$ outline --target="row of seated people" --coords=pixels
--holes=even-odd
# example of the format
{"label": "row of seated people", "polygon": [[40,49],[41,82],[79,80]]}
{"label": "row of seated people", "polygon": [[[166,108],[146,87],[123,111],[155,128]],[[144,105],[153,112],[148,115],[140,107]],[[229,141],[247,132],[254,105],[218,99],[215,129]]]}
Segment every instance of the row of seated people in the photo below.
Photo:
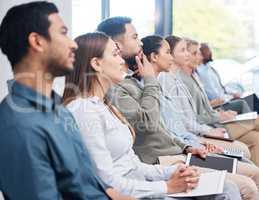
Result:
{"label": "row of seated people", "polygon": [[[47,2],[32,2],[11,8],[3,19],[0,28],[0,48],[10,61],[14,74],[14,79],[8,82],[9,95],[0,103],[1,120],[0,130],[0,144],[2,148],[0,152],[0,188],[7,200],[79,199],[122,199],[149,198],[168,199],[167,194],[189,191],[198,185],[200,170],[183,164],[187,153],[191,153],[204,157],[209,153],[219,153],[228,148],[235,148],[244,151],[246,158],[238,162],[237,174],[227,174],[223,194],[191,198],[189,199],[211,199],[215,200],[226,199],[232,200],[247,199],[256,200],[258,196],[259,176],[256,147],[250,146],[244,138],[250,138],[257,134],[256,120],[242,123],[232,123],[220,128],[220,122],[233,118],[236,112],[230,111],[217,111],[212,109],[196,74],[196,69],[201,59],[199,44],[191,40],[170,36],[164,38],[154,35],[139,39],[137,32],[129,17],[115,17],[107,19],[100,23],[96,29],[100,32],[89,33],[79,36],[73,41],[67,35],[67,29],[59,15],[55,4]],[[65,75],[66,79],[63,100],[52,90],[54,77]],[[220,136],[227,130],[237,141],[230,143],[202,138],[203,133]],[[256,165],[249,161],[250,156]],[[257,145],[255,136],[252,141]],[[212,169],[200,169],[206,171]]]}
{"label": "row of seated people", "polygon": [[229,109],[237,112],[238,114],[250,112],[251,110],[258,112],[258,107],[259,101],[257,95],[253,93],[244,90],[244,88],[239,84],[231,87],[227,87],[222,83],[220,75],[217,71],[213,66],[213,57],[212,52],[210,48],[207,43],[200,43],[200,52],[202,56],[202,63],[198,67],[196,71],[204,87],[204,89],[212,106],[215,108],[219,107],[225,110]]}

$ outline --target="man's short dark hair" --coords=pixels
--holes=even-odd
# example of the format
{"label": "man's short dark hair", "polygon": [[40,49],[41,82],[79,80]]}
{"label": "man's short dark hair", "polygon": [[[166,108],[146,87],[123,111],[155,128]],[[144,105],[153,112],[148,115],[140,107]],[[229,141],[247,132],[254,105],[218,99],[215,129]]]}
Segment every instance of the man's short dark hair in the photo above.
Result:
{"label": "man's short dark hair", "polygon": [[120,35],[125,33],[126,31],[125,26],[126,24],[130,24],[132,21],[132,19],[128,17],[124,17],[118,16],[119,17],[114,17],[108,18],[104,20],[98,25],[97,30],[98,31],[103,32],[112,38],[114,38]]}
{"label": "man's short dark hair", "polygon": [[50,39],[48,30],[50,25],[48,18],[49,14],[58,13],[58,10],[55,4],[45,1],[37,1],[15,6],[9,9],[2,22],[0,26],[0,47],[2,51],[8,58],[11,64],[13,69],[15,64],[19,63],[24,56],[28,53],[28,46],[29,48],[28,38],[30,33],[35,32],[39,34],[48,39]]}

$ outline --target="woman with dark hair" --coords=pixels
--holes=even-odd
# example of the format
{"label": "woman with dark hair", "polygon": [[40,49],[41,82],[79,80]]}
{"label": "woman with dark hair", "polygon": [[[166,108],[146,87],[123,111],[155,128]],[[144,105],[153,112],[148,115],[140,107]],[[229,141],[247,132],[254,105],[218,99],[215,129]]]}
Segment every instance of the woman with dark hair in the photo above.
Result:
{"label": "woman with dark hair", "polygon": [[[173,137],[178,137],[182,140],[188,145],[209,153],[218,153],[223,151],[222,148],[210,145],[210,149],[206,149],[204,145],[200,144],[200,142],[197,136],[187,130],[186,125],[197,127],[198,131],[195,132],[195,134],[206,133],[213,133],[218,131],[215,131],[210,127],[206,125],[202,125],[192,122],[190,119],[186,120],[184,114],[184,109],[189,107],[182,105],[181,96],[186,92],[181,90],[188,90],[182,86],[178,84],[181,81],[175,81],[176,66],[174,56],[175,58],[174,52],[175,54],[174,48],[178,49],[178,43],[180,44],[179,47],[184,47],[185,41],[182,41],[179,37],[171,36],[165,40],[158,36],[149,36],[142,39],[143,47],[143,51],[148,58],[152,65],[160,83],[162,87],[162,93],[160,101],[161,107],[160,113],[166,126],[166,128]],[[179,59],[180,62],[185,61],[182,63],[186,62],[184,58],[184,51],[181,59]],[[161,51],[166,48],[168,48],[166,52]],[[162,48],[161,44],[164,44],[164,48]],[[188,121],[183,124],[183,120]],[[189,104],[189,99],[186,104],[190,105]],[[169,43],[172,47],[172,50],[169,45]],[[180,55],[177,51],[177,56]],[[172,90],[177,90],[176,93]],[[193,112],[191,116],[194,116]],[[177,94],[179,92],[179,97]]]}
{"label": "woman with dark hair", "polygon": [[122,69],[124,62],[120,55],[120,53],[114,42],[107,36],[102,33],[90,33],[80,36],[75,40],[78,45],[75,62],[75,68],[73,73],[66,77],[66,85],[64,95],[64,101],[76,120],[80,128],[85,145],[89,152],[96,169],[97,173],[106,184],[123,193],[138,198],[154,196],[157,197],[164,197],[169,193],[176,193],[190,190],[196,187],[199,174],[194,168],[179,164],[167,167],[163,167],[159,165],[149,165],[141,162],[134,152],[132,148],[135,136],[135,132],[127,121],[116,108],[106,100],[105,95],[111,86],[118,83],[123,80],[125,74]]}
{"label": "woman with dark hair", "polygon": [[240,99],[240,94],[226,90],[228,89],[223,86],[221,79],[217,71],[212,67],[210,62],[213,61],[212,57],[212,53],[209,47],[206,43],[201,43],[200,47],[200,51],[202,56],[202,61],[199,65],[197,69],[197,72],[199,76],[199,78],[203,84],[205,91],[212,106],[218,106],[222,105],[221,108],[225,110],[229,109],[238,112],[238,114],[250,112],[251,110],[247,103],[244,100]]}
{"label": "woman with dark hair", "polygon": [[[156,76],[160,78],[160,75],[170,73],[171,68],[174,64],[174,60],[172,54],[172,50],[169,45],[169,42],[161,37],[156,35],[152,35],[146,37],[141,40],[143,44],[143,52],[147,57],[153,68]],[[173,137],[180,136],[177,134],[175,135],[174,131],[168,127],[168,121],[173,119],[172,123],[176,123],[176,127],[180,124],[176,121],[178,117],[174,118],[172,116],[173,112],[178,112],[179,107],[175,107],[174,108],[175,104],[171,105],[170,95],[168,96],[166,91],[162,91],[162,93],[160,97],[161,113],[163,117],[162,121],[165,122],[164,126]],[[191,146],[195,146],[199,142],[197,138],[193,139],[192,142],[189,142],[183,138],[181,138],[187,145]],[[177,159],[172,156],[166,156],[167,162],[173,161],[172,163]],[[176,46],[181,40],[176,42],[169,39],[171,46]],[[215,199],[219,198],[224,198],[225,194],[214,196]],[[168,84],[173,87],[170,82],[163,82],[164,84]],[[168,112],[168,115],[163,116],[163,112]],[[185,156],[181,155],[177,158],[181,159]],[[197,145],[198,148],[202,148],[202,145]],[[224,192],[228,192],[226,187]],[[234,198],[233,196],[229,195],[229,197]],[[188,136],[192,135],[190,132]],[[199,197],[202,198],[207,198],[205,197]],[[204,148],[205,152],[207,150]]]}
{"label": "woman with dark hair", "polygon": [[[206,134],[213,135],[217,135],[223,132],[224,130],[220,128],[214,129],[210,126],[203,123],[199,123],[196,116],[197,114],[197,109],[194,101],[187,87],[182,81],[180,77],[181,72],[180,67],[186,65],[189,61],[189,54],[187,51],[187,44],[186,40],[175,36],[168,36],[166,39],[170,45],[174,63],[171,67],[170,73],[160,73],[159,80],[164,91],[169,98],[171,98],[173,103],[180,104],[175,108],[175,112],[172,114],[179,115],[179,122],[181,118],[180,115],[185,116],[182,118],[187,118],[187,120],[183,119],[184,126],[188,132],[197,135],[202,135]],[[165,121],[170,120],[170,117],[167,117],[167,113],[169,113],[166,109],[162,113]],[[196,140],[194,135],[192,139],[191,134],[189,137],[185,136],[186,141],[193,141],[194,145]],[[168,127],[174,126],[172,123],[168,122]],[[197,141],[195,146],[201,146]],[[184,131],[176,131],[176,133],[183,132]],[[249,154],[248,148],[247,150],[247,154]],[[179,123],[178,128],[180,128]],[[177,127],[173,127],[171,128],[175,128]]]}
{"label": "woman with dark hair", "polygon": [[167,41],[162,38],[162,37],[155,35],[150,35],[152,36],[148,36],[141,39],[141,41],[143,44],[142,49],[143,47],[143,53],[145,54],[152,65],[153,68],[156,76],[158,76],[160,72],[166,71],[168,72],[169,71],[171,66],[173,63],[173,59],[170,51],[170,47]]}

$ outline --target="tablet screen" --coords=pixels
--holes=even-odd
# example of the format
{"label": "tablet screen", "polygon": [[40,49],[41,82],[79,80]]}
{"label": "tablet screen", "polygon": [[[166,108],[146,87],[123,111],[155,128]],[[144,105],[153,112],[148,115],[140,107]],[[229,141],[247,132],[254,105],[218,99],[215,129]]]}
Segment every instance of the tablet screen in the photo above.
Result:
{"label": "tablet screen", "polygon": [[191,154],[188,154],[186,162],[187,165],[192,165],[201,167],[206,168],[214,169],[219,170],[226,170],[230,173],[236,173],[237,159],[233,158],[229,158],[213,155],[209,155],[204,159],[198,157]]}

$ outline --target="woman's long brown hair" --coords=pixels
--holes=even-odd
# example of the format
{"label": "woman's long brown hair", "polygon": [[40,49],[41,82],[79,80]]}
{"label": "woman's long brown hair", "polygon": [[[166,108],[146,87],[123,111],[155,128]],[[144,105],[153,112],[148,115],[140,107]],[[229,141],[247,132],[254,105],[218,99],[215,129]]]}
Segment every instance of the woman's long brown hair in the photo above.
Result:
{"label": "woman's long brown hair", "polygon": [[[78,48],[75,53],[75,59],[74,68],[73,72],[65,77],[65,88],[63,96],[63,103],[66,105],[73,100],[82,95],[86,96],[90,93],[92,93],[96,84],[98,84],[102,87],[97,77],[96,72],[91,65],[91,61],[93,57],[102,58],[104,52],[107,44],[109,40],[109,37],[103,33],[97,32],[89,33],[79,36],[75,40],[78,46]],[[130,125],[126,119],[115,107],[111,105],[111,103],[106,100],[104,102],[108,107],[109,109],[120,121],[128,126],[131,132],[134,139],[135,139],[135,132],[131,125]]]}
{"label": "woman's long brown hair", "polygon": [[100,84],[96,75],[96,71],[94,69],[91,65],[91,59],[95,57],[100,58],[102,57],[107,43],[108,43],[109,37],[102,33],[95,32],[93,33],[89,33],[79,36],[75,40],[78,46],[78,48],[75,53],[75,58],[74,69],[72,73],[66,76],[65,81],[65,88],[63,96],[63,100],[64,104],[67,104],[78,96],[80,95],[84,95],[92,91],[95,84]]}

